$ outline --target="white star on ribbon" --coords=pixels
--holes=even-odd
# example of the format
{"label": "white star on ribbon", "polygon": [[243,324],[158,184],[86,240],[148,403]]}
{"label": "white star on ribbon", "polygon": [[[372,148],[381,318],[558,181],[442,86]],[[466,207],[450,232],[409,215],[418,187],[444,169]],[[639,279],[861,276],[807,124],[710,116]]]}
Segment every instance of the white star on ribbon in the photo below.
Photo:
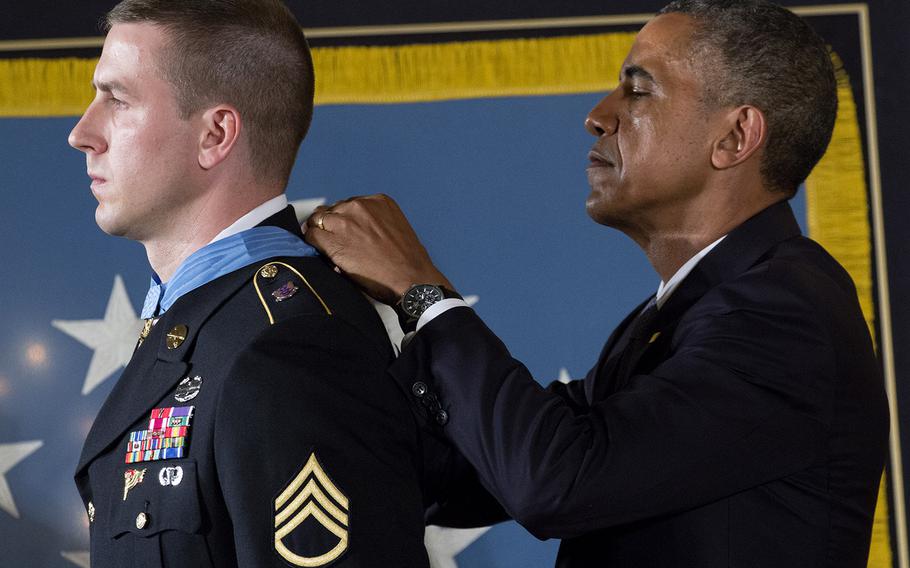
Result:
{"label": "white star on ribbon", "polygon": [[10,488],[7,482],[5,475],[21,461],[37,450],[43,445],[43,441],[37,440],[32,441],[8,444],[0,444],[0,507],[14,518],[19,518],[19,513],[17,508]]}
{"label": "white star on ribbon", "polygon": [[312,213],[315,208],[326,203],[326,198],[321,197],[319,198],[303,199],[288,202],[294,207],[296,214],[298,223],[303,223]]}
{"label": "white star on ribbon", "polygon": [[90,553],[87,551],[61,551],[61,556],[65,559],[81,568],[90,568]]}
{"label": "white star on ribbon", "polygon": [[56,328],[69,335],[94,351],[82,388],[82,395],[87,395],[117,370],[129,363],[143,325],[129,299],[121,275],[116,275],[103,320],[54,320],[50,323]]}
{"label": "white star on ribbon", "polygon": [[455,557],[478,539],[492,527],[487,527],[468,529],[457,529],[434,526],[427,526],[425,533],[425,544],[429,556],[431,568],[458,568]]}
{"label": "white star on ribbon", "polygon": [[558,377],[559,378],[555,379],[564,384],[568,384],[573,380],[568,372],[567,368],[563,367],[564,368],[560,368]]}

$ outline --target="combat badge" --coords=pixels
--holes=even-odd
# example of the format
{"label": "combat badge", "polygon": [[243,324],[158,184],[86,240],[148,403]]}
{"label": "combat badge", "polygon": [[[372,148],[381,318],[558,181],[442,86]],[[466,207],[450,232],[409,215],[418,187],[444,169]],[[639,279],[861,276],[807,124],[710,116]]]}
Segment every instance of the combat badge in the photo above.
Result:
{"label": "combat badge", "polygon": [[273,296],[276,302],[281,302],[290,298],[294,296],[298,292],[298,288],[293,282],[289,281],[278,289],[272,292],[272,296]]}
{"label": "combat badge", "polygon": [[[275,548],[279,555],[294,566],[311,567],[323,566],[332,562],[344,553],[348,547],[349,503],[348,499],[327,476],[315,455],[312,453],[306,464],[294,479],[275,500]],[[310,516],[338,538],[338,542],[331,550],[316,556],[303,556],[294,552],[284,543],[284,539]]]}
{"label": "combat badge", "polygon": [[146,474],[147,469],[138,470],[136,469],[129,469],[124,472],[124,484],[123,501],[127,500],[128,492],[144,481],[145,472]]}
{"label": "combat badge", "polygon": [[186,377],[179,383],[174,396],[175,400],[179,402],[186,402],[196,397],[200,392],[203,380],[199,375],[194,377]]}

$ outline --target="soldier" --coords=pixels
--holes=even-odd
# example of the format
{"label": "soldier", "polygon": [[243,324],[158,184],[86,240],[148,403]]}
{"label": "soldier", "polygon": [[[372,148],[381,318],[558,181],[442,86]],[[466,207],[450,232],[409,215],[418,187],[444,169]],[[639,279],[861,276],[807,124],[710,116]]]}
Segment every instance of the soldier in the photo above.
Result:
{"label": "soldier", "polygon": [[155,275],[142,312],[146,323],[132,359],[100,411],[86,441],[75,476],[90,522],[92,566],[153,566],[429,566],[423,543],[424,479],[438,477],[420,461],[428,452],[404,393],[384,372],[394,356],[380,319],[361,293],[334,272],[305,242],[283,191],[313,111],[313,70],[307,43],[294,17],[279,0],[123,0],[106,17],[106,41],[94,75],[95,98],[70,135],[69,144],[85,153],[92,191],[97,200],[96,221],[105,232],[142,242]]}

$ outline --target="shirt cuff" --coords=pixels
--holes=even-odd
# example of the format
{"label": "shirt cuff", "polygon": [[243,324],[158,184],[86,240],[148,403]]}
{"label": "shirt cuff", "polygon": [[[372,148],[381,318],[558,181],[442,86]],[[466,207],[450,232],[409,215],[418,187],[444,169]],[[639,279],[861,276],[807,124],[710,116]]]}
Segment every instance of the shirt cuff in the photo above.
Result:
{"label": "shirt cuff", "polygon": [[415,331],[419,331],[422,327],[440,315],[451,309],[459,307],[469,307],[469,304],[463,300],[458,298],[447,298],[436,303],[429,307],[421,316],[418,320]]}

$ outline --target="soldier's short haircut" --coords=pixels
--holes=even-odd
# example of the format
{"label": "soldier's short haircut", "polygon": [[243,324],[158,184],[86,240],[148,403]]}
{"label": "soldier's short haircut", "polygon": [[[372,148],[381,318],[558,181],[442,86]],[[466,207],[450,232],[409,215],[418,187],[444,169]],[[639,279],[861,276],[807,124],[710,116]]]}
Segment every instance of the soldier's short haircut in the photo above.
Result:
{"label": "soldier's short haircut", "polygon": [[166,45],[158,62],[160,72],[173,87],[181,118],[185,119],[199,111],[218,104],[230,104],[238,109],[250,149],[253,173],[270,180],[286,182],[295,161],[298,149],[310,125],[313,111],[314,79],[312,59],[304,34],[294,16],[280,0],[123,0],[108,13],[101,25],[105,32],[118,23],[148,23],[160,27],[166,33]]}
{"label": "soldier's short haircut", "polygon": [[703,78],[704,98],[712,107],[750,104],[762,110],[767,119],[768,137],[761,169],[764,182],[769,189],[793,195],[824,153],[831,138],[837,110],[837,84],[829,52],[823,40],[800,18],[785,8],[763,0],[676,0],[665,7],[659,14],[682,13],[694,19],[693,54],[697,59],[696,66]]}

